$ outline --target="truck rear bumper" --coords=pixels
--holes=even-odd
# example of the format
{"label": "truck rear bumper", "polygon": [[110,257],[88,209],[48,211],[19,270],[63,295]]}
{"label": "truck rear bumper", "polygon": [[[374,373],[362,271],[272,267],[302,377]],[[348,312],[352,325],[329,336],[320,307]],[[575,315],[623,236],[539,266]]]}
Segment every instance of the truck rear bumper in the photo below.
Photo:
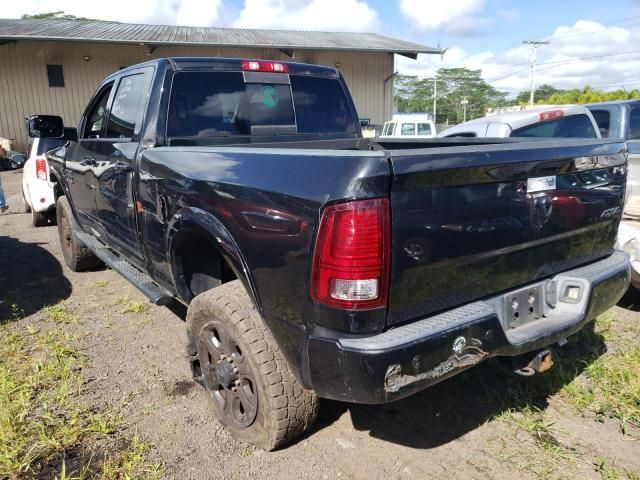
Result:
{"label": "truck rear bumper", "polygon": [[[616,250],[611,256],[583,267],[561,273],[550,279],[407,324],[373,336],[361,337],[333,337],[326,332],[309,337],[310,376],[314,389],[320,397],[359,403],[384,403],[403,398],[452,376],[493,356],[515,356],[551,345],[579,331],[587,322],[617,303],[629,286],[630,274],[628,255]],[[527,304],[527,311],[518,302]],[[523,315],[531,317],[523,320]]]}

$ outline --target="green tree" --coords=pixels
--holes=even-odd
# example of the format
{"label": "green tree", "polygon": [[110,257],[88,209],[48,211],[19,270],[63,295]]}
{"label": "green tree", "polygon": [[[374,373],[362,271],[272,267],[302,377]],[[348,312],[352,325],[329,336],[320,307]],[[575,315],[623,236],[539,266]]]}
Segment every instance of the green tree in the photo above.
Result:
{"label": "green tree", "polygon": [[437,84],[437,123],[461,123],[465,117],[463,100],[466,100],[466,120],[484,116],[487,107],[505,106],[507,94],[496,90],[482,79],[480,70],[472,70],[465,68],[443,68],[438,70],[435,76],[428,78],[421,78],[413,76],[398,76],[395,80],[395,98],[397,110],[401,112],[433,112],[434,79]]}
{"label": "green tree", "polygon": [[[535,103],[540,103],[544,104],[548,103],[551,96],[557,93],[561,93],[563,91],[556,88],[551,85],[547,84],[543,84],[535,89]],[[530,100],[530,90],[526,90],[518,94],[516,98],[517,101],[516,104],[528,104]]]}
{"label": "green tree", "polygon": [[92,21],[105,21],[103,20],[95,19],[83,17],[78,17],[69,14],[65,14],[64,11],[54,11],[56,12],[51,12],[31,14],[26,14],[22,15],[21,19],[60,19],[69,20]]}

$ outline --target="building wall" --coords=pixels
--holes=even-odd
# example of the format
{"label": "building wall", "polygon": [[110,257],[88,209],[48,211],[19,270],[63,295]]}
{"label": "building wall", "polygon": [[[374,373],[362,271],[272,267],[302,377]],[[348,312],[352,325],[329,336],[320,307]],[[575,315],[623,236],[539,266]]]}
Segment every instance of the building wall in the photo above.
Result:
{"label": "building wall", "polygon": [[[15,150],[26,151],[28,141],[25,129],[25,118],[33,114],[54,114],[62,116],[67,126],[76,125],[88,101],[99,84],[106,76],[122,67],[165,56],[211,56],[292,60],[279,50],[202,47],[159,47],[149,56],[147,46],[76,42],[20,41],[0,46],[0,137],[13,139]],[[381,124],[392,115],[392,81],[385,81],[393,72],[393,55],[384,53],[325,51],[295,51],[294,61],[316,63],[339,67],[347,82],[361,118],[370,118],[372,123]],[[65,87],[48,87],[46,64],[63,64]],[[85,61],[84,56],[89,56],[91,60]]]}

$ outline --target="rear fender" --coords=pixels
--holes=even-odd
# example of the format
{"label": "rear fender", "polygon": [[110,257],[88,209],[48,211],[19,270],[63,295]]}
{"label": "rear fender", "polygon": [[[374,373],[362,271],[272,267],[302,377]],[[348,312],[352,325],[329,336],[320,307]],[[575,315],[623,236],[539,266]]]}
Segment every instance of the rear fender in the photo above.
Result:
{"label": "rear fender", "polygon": [[171,274],[175,289],[185,301],[191,301],[191,292],[185,292],[184,287],[177,281],[178,273],[177,263],[174,249],[176,233],[186,230],[192,230],[206,238],[217,248],[220,254],[231,268],[236,276],[243,284],[259,312],[263,313],[251,274],[237,244],[225,226],[212,214],[204,210],[193,207],[186,207],[179,210],[170,221],[168,225],[166,243],[170,258]]}

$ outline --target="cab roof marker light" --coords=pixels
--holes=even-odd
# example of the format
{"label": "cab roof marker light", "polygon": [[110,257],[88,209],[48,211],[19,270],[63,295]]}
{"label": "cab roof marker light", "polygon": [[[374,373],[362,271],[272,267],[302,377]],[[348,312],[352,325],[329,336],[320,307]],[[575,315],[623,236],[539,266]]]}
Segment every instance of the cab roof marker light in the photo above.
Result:
{"label": "cab roof marker light", "polygon": [[265,61],[251,60],[243,60],[241,63],[242,70],[245,71],[267,72],[278,73],[288,73],[288,65],[278,62]]}

